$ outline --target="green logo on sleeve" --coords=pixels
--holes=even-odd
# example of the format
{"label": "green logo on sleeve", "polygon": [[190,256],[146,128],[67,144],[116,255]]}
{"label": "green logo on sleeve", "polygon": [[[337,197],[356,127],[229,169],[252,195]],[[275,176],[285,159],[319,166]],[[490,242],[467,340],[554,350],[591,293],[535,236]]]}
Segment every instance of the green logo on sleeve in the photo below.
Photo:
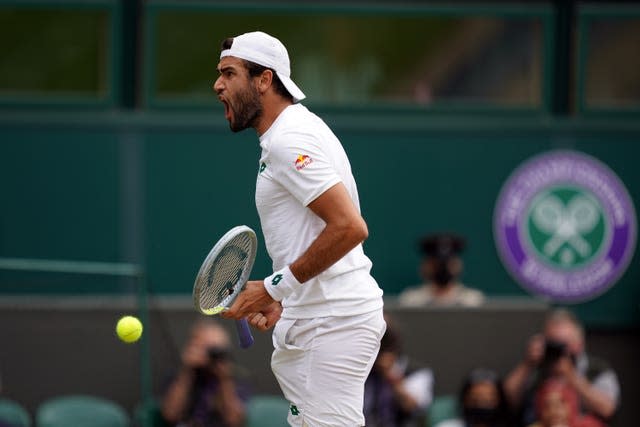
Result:
{"label": "green logo on sleeve", "polygon": [[292,415],[297,416],[299,415],[299,411],[296,405],[291,404],[290,406],[290,410]]}
{"label": "green logo on sleeve", "polygon": [[279,285],[278,284],[282,279],[282,274],[278,274],[272,278],[271,285],[275,286]]}
{"label": "green logo on sleeve", "polygon": [[266,163],[262,162],[259,169],[259,173],[261,173],[265,170],[267,166]]}

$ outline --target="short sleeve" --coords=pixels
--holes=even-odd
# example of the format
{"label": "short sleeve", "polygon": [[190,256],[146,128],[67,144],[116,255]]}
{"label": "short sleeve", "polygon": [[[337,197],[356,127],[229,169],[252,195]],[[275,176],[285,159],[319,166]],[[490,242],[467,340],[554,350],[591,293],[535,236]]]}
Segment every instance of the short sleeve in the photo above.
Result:
{"label": "short sleeve", "polygon": [[608,369],[596,377],[593,381],[593,386],[604,393],[612,399],[616,404],[616,406],[619,401],[620,391],[620,386],[618,381],[617,376],[613,370]]}
{"label": "short sleeve", "polygon": [[430,405],[433,399],[433,375],[430,369],[421,369],[406,377],[404,381],[405,386],[408,392],[416,401],[421,410],[425,410]]}
{"label": "short sleeve", "polygon": [[289,191],[302,205],[306,206],[330,188],[341,181],[333,162],[328,147],[323,147],[322,141],[312,135],[299,132],[288,132],[279,136],[278,141],[274,141],[271,148],[270,157],[275,179]]}

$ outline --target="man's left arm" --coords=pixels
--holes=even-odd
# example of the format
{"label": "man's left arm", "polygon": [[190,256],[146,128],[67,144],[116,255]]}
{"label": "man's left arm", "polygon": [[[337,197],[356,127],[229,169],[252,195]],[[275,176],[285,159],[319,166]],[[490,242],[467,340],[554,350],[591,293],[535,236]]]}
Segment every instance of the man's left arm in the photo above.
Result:
{"label": "man's left arm", "polygon": [[[615,413],[617,406],[616,397],[611,394],[606,392],[595,383],[591,383],[587,378],[579,373],[573,366],[572,362],[567,357],[561,361],[565,365],[561,368],[564,372],[565,376],[568,380],[578,392],[587,409],[599,416],[605,419],[611,418]],[[611,372],[614,377],[616,375]]]}
{"label": "man's left arm", "polygon": [[[299,286],[321,273],[334,264],[368,237],[368,230],[365,222],[355,206],[344,184],[340,183],[334,185],[310,203],[307,207],[326,223],[325,227],[304,253],[289,266],[285,268],[286,272],[278,274],[290,275],[283,280],[281,276],[278,280],[294,281],[294,286]],[[222,313],[223,317],[238,319],[242,318],[251,313],[257,313],[274,303],[274,299],[267,291],[262,281],[249,281],[244,290],[238,297],[232,307]]]}
{"label": "man's left arm", "polygon": [[300,283],[304,283],[326,270],[342,258],[350,251],[365,240],[368,236],[367,225],[355,207],[343,183],[338,183],[326,191],[307,206],[325,222],[326,226],[312,243],[305,253],[289,266],[293,275]]}
{"label": "man's left arm", "polygon": [[607,394],[593,385],[584,377],[578,375],[572,382],[582,398],[587,408],[591,411],[604,419],[608,419],[614,415],[616,408],[616,402]]}

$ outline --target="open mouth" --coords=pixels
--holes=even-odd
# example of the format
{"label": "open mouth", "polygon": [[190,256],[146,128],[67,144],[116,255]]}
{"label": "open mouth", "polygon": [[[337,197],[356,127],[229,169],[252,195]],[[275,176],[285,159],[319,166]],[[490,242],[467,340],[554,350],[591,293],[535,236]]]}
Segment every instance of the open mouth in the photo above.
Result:
{"label": "open mouth", "polygon": [[229,103],[225,100],[221,98],[220,99],[221,103],[223,104],[224,110],[225,119],[230,120],[231,116]]}

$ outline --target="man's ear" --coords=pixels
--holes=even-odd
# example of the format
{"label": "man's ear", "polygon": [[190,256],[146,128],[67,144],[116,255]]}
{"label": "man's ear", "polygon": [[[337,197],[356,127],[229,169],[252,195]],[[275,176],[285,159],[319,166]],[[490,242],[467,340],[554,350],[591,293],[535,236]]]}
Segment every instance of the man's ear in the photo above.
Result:
{"label": "man's ear", "polygon": [[271,85],[273,80],[273,71],[268,69],[264,71],[261,73],[258,83],[258,89],[260,93],[265,93]]}

